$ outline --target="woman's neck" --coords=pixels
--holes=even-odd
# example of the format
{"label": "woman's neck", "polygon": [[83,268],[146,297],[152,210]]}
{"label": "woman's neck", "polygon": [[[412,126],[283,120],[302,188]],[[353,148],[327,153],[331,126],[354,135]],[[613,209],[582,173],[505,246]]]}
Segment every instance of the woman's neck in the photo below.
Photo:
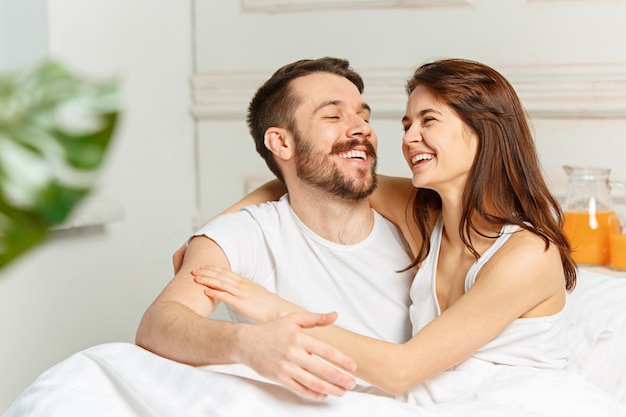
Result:
{"label": "woman's neck", "polygon": [[[448,244],[459,249],[466,249],[466,244],[462,238],[461,233],[466,233],[464,229],[460,231],[460,226],[463,219],[463,209],[461,203],[453,204],[442,202],[442,209],[443,233]],[[469,235],[465,235],[465,240],[471,242],[476,251],[481,254],[493,243],[493,239],[489,237],[497,236],[502,227],[488,222],[475,212],[472,216],[472,223],[475,228],[469,230]]]}

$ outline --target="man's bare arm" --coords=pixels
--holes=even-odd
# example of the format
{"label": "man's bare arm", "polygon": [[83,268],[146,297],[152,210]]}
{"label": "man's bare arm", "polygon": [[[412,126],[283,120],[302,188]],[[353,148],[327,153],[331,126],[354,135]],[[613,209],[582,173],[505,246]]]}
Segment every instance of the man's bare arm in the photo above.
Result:
{"label": "man's bare arm", "polygon": [[208,319],[217,306],[217,301],[202,296],[201,290],[193,280],[191,273],[204,260],[230,268],[222,249],[213,241],[201,235],[191,240],[180,269],[172,280],[147,310],[142,319],[136,337],[136,343],[141,346],[162,356],[181,362],[193,365],[203,365],[219,363],[232,363],[236,360],[232,356],[243,326],[220,322]]}
{"label": "man's bare arm", "polygon": [[302,333],[302,329],[331,324],[335,318],[322,315],[316,317],[286,318],[260,325],[225,322],[209,319],[218,302],[204,294],[204,286],[196,283],[191,272],[207,263],[229,268],[228,262],[221,248],[213,241],[203,236],[197,236],[190,241],[181,269],[148,309],[141,321],[136,338],[136,344],[165,357],[194,366],[216,364],[243,363],[267,378],[282,384],[300,395],[314,399],[322,399],[329,395],[340,395],[354,386],[354,379],[315,357],[320,357],[351,370],[355,363],[348,357],[329,345]]}

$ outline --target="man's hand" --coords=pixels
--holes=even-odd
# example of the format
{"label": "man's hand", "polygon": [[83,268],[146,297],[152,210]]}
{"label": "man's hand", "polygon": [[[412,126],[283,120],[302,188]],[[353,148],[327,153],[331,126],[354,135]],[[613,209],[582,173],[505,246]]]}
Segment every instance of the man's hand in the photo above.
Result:
{"label": "man's hand", "polygon": [[330,362],[349,372],[356,370],[356,362],[335,348],[306,334],[303,329],[332,324],[337,317],[336,313],[324,314],[302,313],[293,313],[282,318],[262,325],[248,327],[240,342],[242,357],[237,360],[247,365],[266,378],[277,382],[304,397],[316,400],[323,400],[329,395],[340,396],[357,385],[353,377],[326,363],[322,359]]}

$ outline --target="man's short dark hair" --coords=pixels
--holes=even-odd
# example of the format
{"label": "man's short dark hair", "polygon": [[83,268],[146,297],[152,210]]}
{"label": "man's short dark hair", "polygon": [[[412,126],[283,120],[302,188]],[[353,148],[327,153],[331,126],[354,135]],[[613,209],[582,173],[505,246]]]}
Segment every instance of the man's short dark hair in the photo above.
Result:
{"label": "man's short dark hair", "polygon": [[265,132],[271,127],[282,127],[294,132],[296,128],[294,112],[301,99],[292,90],[290,86],[292,80],[314,73],[331,73],[344,77],[354,84],[362,94],[364,87],[362,77],[350,67],[349,61],[342,59],[330,57],[325,57],[318,59],[308,59],[300,60],[284,66],[277,70],[257,91],[249,105],[247,119],[249,130],[255,142],[257,152],[262,156],[270,170],[275,174],[278,179],[284,182],[284,178],[274,159],[273,155],[267,148],[264,143]]}

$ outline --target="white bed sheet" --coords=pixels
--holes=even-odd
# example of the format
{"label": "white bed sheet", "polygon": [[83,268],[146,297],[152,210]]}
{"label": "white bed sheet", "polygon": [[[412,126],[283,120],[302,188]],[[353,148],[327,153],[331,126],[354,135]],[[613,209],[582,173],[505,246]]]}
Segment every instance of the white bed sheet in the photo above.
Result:
{"label": "white bed sheet", "polygon": [[610,393],[626,405],[626,274],[617,275],[598,272],[599,270],[580,269],[576,288],[568,297],[570,320],[577,325],[585,335],[576,340],[571,341],[573,352],[569,369],[584,376],[591,383]]}
{"label": "white bed sheet", "polygon": [[579,332],[573,334],[575,351],[572,372],[541,371],[536,369],[503,367],[469,395],[454,401],[428,406],[417,406],[393,399],[370,387],[321,402],[306,401],[283,388],[264,380],[243,366],[219,366],[196,368],[167,360],[129,343],[114,343],[97,346],[75,354],[45,372],[24,391],[2,417],[86,417],[113,416],[117,417],[246,416],[333,416],[456,417],[479,416],[484,417],[581,416],[626,417],[626,364],[623,354],[626,350],[626,280],[582,270],[578,287],[569,298],[573,321],[579,324]]}

